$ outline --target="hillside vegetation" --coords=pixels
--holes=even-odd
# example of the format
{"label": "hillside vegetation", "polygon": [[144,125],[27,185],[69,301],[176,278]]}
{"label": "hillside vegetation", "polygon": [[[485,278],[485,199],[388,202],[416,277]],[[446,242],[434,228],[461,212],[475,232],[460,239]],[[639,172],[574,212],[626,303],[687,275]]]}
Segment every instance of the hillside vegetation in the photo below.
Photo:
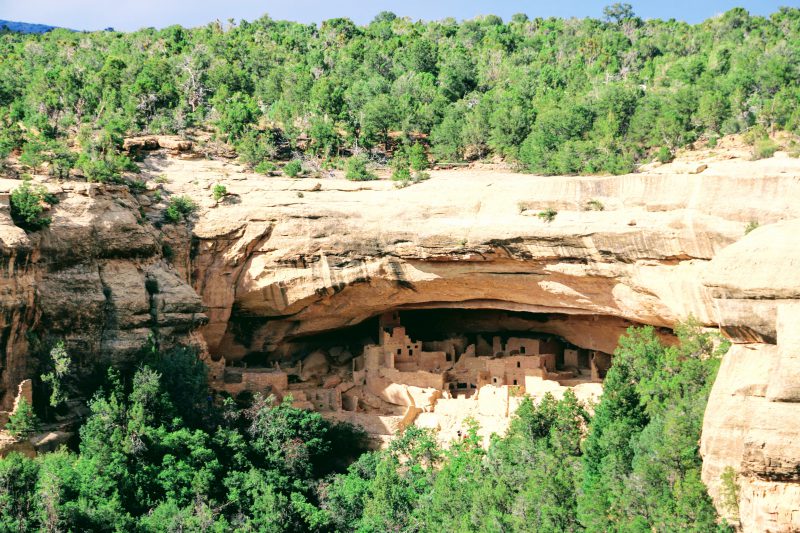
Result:
{"label": "hillside vegetation", "polygon": [[292,408],[290,399],[279,405],[259,395],[237,405],[230,398],[219,407],[206,400],[205,368],[191,352],[180,350],[150,357],[134,374],[122,379],[114,370],[89,404],[90,415],[81,429],[78,454],[64,450],[30,459],[14,453],[0,460],[0,531],[220,531],[317,532],[620,531],[724,531],[700,477],[701,460],[697,452],[703,413],[726,344],[718,347],[715,337],[688,323],[676,329],[681,344],[666,348],[651,327],[633,328],[622,338],[593,417],[570,391],[559,402],[548,394],[539,404],[524,399],[506,436],[494,438],[486,451],[474,430],[444,451],[431,431],[411,426],[385,450],[361,454],[363,434],[349,426],[327,422],[318,413]]}
{"label": "hillside vegetation", "polygon": [[738,8],[694,26],[673,20],[640,20],[625,4],[607,7],[605,19],[531,19],[517,14],[507,24],[494,15],[466,21],[415,22],[384,12],[363,28],[343,18],[312,25],[262,19],[188,29],[177,26],[128,32],[76,33],[58,29],[43,35],[0,33],[0,158],[15,154],[24,165],[36,170],[49,161],[51,171],[62,175],[75,169],[90,180],[109,180],[134,167],[120,151],[123,136],[140,133],[180,133],[192,128],[212,130],[218,140],[232,144],[244,162],[254,167],[291,154],[326,158],[363,152],[376,156],[410,153],[418,142],[431,157],[444,162],[499,157],[536,173],[625,173],[645,158],[669,159],[674,150],[698,139],[747,131],[754,142],[776,129],[800,130],[800,9],[784,8],[767,18],[753,16]]}

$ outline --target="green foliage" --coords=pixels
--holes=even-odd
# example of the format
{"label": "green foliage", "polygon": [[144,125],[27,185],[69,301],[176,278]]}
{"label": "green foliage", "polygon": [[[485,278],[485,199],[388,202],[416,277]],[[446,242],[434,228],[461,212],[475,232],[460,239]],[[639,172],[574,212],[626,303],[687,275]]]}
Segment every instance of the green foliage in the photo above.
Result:
{"label": "green foliage", "polygon": [[8,433],[14,438],[19,440],[27,438],[35,432],[39,426],[39,422],[31,406],[24,397],[20,397],[15,409],[11,414],[5,428]]}
{"label": "green foliage", "polygon": [[428,159],[423,146],[419,143],[415,143],[408,148],[408,158],[411,169],[418,172],[426,170],[429,165]]}
{"label": "green foliage", "polygon": [[25,180],[22,184],[11,192],[10,199],[10,208],[12,218],[15,224],[29,231],[35,231],[47,226],[51,223],[51,219],[43,214],[45,210],[45,205],[55,203],[43,186],[34,187],[29,180]]}
{"label": "green foliage", "polygon": [[667,146],[663,146],[658,149],[656,156],[657,159],[660,163],[665,164],[672,162],[674,160],[674,156],[671,150]]}
{"label": "green foliage", "polygon": [[744,234],[746,235],[748,234],[759,227],[759,222],[751,219],[745,227]]}
{"label": "green foliage", "polygon": [[226,186],[222,184],[216,184],[212,189],[212,196],[217,203],[224,198],[228,193]]}
{"label": "green foliage", "polygon": [[346,173],[345,175],[346,179],[353,181],[365,181],[376,180],[378,177],[367,169],[367,159],[361,156],[357,156],[349,159],[346,166]]}
{"label": "green foliage", "polygon": [[739,506],[739,495],[740,491],[737,479],[737,473],[732,467],[728,466],[723,471],[721,475],[721,495],[722,504],[726,509],[729,512],[738,518]]}
{"label": "green foliage", "polygon": [[555,209],[551,208],[547,208],[536,215],[546,222],[550,223],[555,219],[558,213]]}
{"label": "green foliage", "polygon": [[608,6],[603,9],[603,15],[609,22],[620,23],[625,20],[631,19],[635,17],[632,6],[627,3],[615,3]]}
{"label": "green foliage", "polygon": [[299,159],[295,159],[285,164],[283,170],[286,175],[293,178],[298,176],[302,171],[302,163]]}
{"label": "green foliage", "polygon": [[236,143],[236,148],[242,162],[257,167],[275,159],[278,154],[278,150],[275,139],[271,132],[249,131]]}
{"label": "green foliage", "polygon": [[0,529],[18,531],[174,531],[330,531],[328,514],[320,508],[319,489],[333,473],[344,472],[347,460],[363,451],[363,434],[350,426],[329,423],[317,413],[291,407],[290,402],[276,403],[260,395],[243,410],[229,399],[220,406],[211,403],[205,376],[205,366],[191,350],[180,350],[144,355],[142,365],[130,376],[111,371],[105,384],[89,403],[89,416],[80,430],[80,446],[78,454],[63,449],[31,459],[14,454],[0,460]]}
{"label": "green foliage", "polygon": [[268,174],[277,170],[277,166],[273,163],[269,161],[264,161],[254,166],[254,171],[261,174]]}
{"label": "green foliage", "polygon": [[164,214],[166,220],[171,223],[177,223],[187,218],[196,211],[197,206],[192,199],[187,196],[173,196],[170,200]]}
{"label": "green foliage", "polygon": [[585,210],[590,211],[604,211],[605,207],[602,202],[596,199],[591,199],[585,203]]}
{"label": "green foliage", "polygon": [[[258,394],[242,408],[229,398],[215,406],[207,390],[205,366],[191,350],[179,349],[164,353],[149,349],[132,377],[110,371],[107,383],[89,404],[90,415],[80,430],[80,453],[62,451],[30,459],[12,456],[0,460],[0,525],[11,529],[130,530],[160,531],[175,528],[215,530],[309,531],[722,531],[700,476],[699,437],[706,400],[726,344],[691,321],[676,328],[679,343],[665,346],[652,327],[633,328],[622,338],[593,417],[569,390],[560,401],[548,394],[538,401],[523,397],[505,437],[494,436],[485,449],[475,420],[465,419],[459,439],[443,450],[431,430],[410,426],[384,450],[361,455],[364,435],[350,426],[332,424],[315,412],[292,408],[290,398],[278,403],[270,396]],[[737,487],[735,472],[723,472],[723,497],[735,512]]]}
{"label": "green foliage", "polygon": [[411,178],[411,171],[407,168],[395,168],[392,174],[392,180],[399,181],[409,181]]}
{"label": "green foliage", "polygon": [[141,194],[146,192],[147,188],[146,183],[142,180],[135,179],[133,180],[128,180],[126,184],[127,184],[132,193],[137,194]]}
{"label": "green foliage", "polygon": [[50,370],[40,376],[41,381],[49,385],[51,392],[49,403],[51,407],[57,407],[63,403],[66,399],[66,393],[63,388],[65,379],[71,374],[71,359],[65,348],[63,341],[59,341],[50,351],[50,360],[49,364]]}
{"label": "green foliage", "polygon": [[[705,135],[746,132],[758,124],[767,130],[799,131],[800,117],[796,104],[800,91],[797,8],[783,9],[768,17],[753,16],[738,8],[694,26],[674,20],[640,20],[627,3],[615,3],[602,11],[607,23],[591,19],[529,19],[518,13],[507,24],[494,15],[461,22],[450,20],[415,24],[386,12],[361,28],[345,18],[311,25],[275,21],[267,17],[225,28],[216,23],[197,28],[144,29],[133,33],[106,32],[84,33],[55,32],[27,37],[11,33],[0,34],[0,147],[0,159],[18,150],[22,163],[36,170],[48,164],[52,174],[64,177],[73,169],[93,181],[116,181],[132,167],[121,151],[121,138],[127,134],[179,132],[192,128],[214,129],[217,138],[232,144],[245,164],[255,167],[289,146],[323,158],[370,149],[390,153],[399,138],[425,138],[431,155],[442,162],[499,156],[537,173],[624,173],[664,145],[672,151]],[[75,130],[87,132],[79,155],[66,148]]]}
{"label": "green foliage", "polygon": [[719,366],[720,357],[729,347],[691,321],[676,329],[680,344],[668,347],[662,344],[651,327],[632,329],[622,339],[604,383],[604,394],[596,410],[584,448],[584,497],[579,503],[579,517],[588,530],[629,530],[646,526],[659,530],[715,530],[717,526],[714,509],[700,479],[701,462],[698,446],[703,414],[710,389]]}
{"label": "green foliage", "polygon": [[753,159],[756,160],[768,158],[772,157],[779,147],[774,141],[768,138],[756,140],[753,149]]}

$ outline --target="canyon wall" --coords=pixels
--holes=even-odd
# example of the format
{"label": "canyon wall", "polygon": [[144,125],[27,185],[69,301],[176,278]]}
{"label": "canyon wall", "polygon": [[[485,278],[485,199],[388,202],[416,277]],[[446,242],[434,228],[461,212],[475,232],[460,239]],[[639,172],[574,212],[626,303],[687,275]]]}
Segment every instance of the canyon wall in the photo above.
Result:
{"label": "canyon wall", "polygon": [[[667,329],[690,315],[709,327],[718,327],[736,343],[726,355],[708,407],[703,434],[704,479],[721,512],[750,531],[799,528],[800,450],[796,449],[800,369],[797,356],[797,305],[799,299],[800,161],[783,157],[754,162],[722,150],[623,177],[536,177],[486,170],[434,171],[432,179],[400,190],[390,181],[355,183],[338,178],[298,179],[258,176],[225,161],[185,159],[156,153],[145,160],[142,175],[150,190],[134,196],[124,188],[71,183],[48,184],[62,201],[53,208],[51,228],[30,235],[10,224],[7,204],[0,205],[2,274],[3,407],[7,409],[17,382],[37,374],[30,344],[39,330],[64,338],[84,369],[101,362],[133,363],[148,336],[165,345],[182,341],[207,346],[212,358],[232,361],[256,355],[266,360],[290,360],[293,341],[355,325],[390,309],[488,309],[507,312],[518,328],[534,328],[516,312],[538,313],[537,330],[557,334],[582,347],[611,352],[627,326],[644,323]],[[159,226],[165,198],[173,194],[188,194],[201,205],[191,223]],[[726,507],[721,475],[730,466],[736,473],[741,503]],[[211,186],[223,183],[230,194],[219,203],[211,199]],[[551,223],[537,215],[548,207],[559,212]],[[0,193],[18,185],[17,181],[1,180]],[[751,220],[762,226],[745,236]]]}
{"label": "canyon wall", "polygon": [[[119,365],[134,365],[147,341],[163,345],[203,343],[194,331],[207,321],[200,298],[163,257],[160,233],[141,216],[139,202],[122,186],[102,186],[94,184],[62,183],[47,186],[60,200],[51,210],[52,223],[47,230],[27,234],[12,223],[9,211],[8,194],[0,195],[0,253],[3,259],[0,330],[4,350],[0,388],[2,392],[0,410],[11,409],[18,384],[24,378],[37,376],[47,354],[39,352],[38,347],[47,345],[49,339],[63,339],[79,376],[86,376],[108,363]],[[7,191],[19,184],[17,180],[0,180],[0,187]]]}

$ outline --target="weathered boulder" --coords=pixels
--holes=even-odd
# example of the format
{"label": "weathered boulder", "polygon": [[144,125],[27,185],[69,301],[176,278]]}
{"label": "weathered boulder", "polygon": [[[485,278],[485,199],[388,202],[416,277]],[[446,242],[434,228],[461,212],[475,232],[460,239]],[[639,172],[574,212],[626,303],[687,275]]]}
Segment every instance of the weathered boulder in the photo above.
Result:
{"label": "weathered boulder", "polygon": [[321,350],[317,350],[308,355],[303,361],[302,369],[300,375],[300,379],[307,381],[317,378],[322,378],[328,374],[330,367],[325,352]]}
{"label": "weathered boulder", "polygon": [[127,151],[150,150],[155,150],[161,148],[177,152],[191,151],[193,147],[192,141],[176,136],[147,136],[128,138],[124,139],[123,144],[123,149]]}

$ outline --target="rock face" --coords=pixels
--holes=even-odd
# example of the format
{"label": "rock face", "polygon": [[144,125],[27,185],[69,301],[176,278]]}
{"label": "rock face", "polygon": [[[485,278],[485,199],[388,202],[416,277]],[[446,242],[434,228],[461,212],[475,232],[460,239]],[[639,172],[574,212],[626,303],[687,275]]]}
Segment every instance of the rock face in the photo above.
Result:
{"label": "rock face", "polygon": [[739,520],[744,531],[800,531],[800,447],[798,418],[800,414],[800,255],[797,250],[800,219],[758,228],[742,240],[730,246],[712,260],[704,282],[710,289],[720,325],[737,344],[727,354],[714,386],[705,415],[701,451],[704,457],[703,478],[716,501],[720,503],[732,488],[719,482],[726,467],[738,473],[739,508],[722,508],[731,521]]}
{"label": "rock face", "polygon": [[[800,227],[800,161],[781,158],[753,162],[728,156],[664,165],[642,174],[614,177],[535,177],[476,171],[433,172],[431,181],[397,190],[389,182],[351,183],[335,178],[317,182],[253,176],[234,166],[172,161],[164,168],[175,180],[169,188],[207,202],[192,181],[207,189],[217,182],[226,184],[232,200],[204,211],[194,228],[196,241],[191,280],[208,309],[210,322],[202,331],[213,355],[234,361],[251,353],[283,358],[290,340],[354,325],[389,309],[486,309],[508,311],[510,320],[524,321],[515,312],[524,311],[550,317],[537,329],[557,334],[582,347],[611,352],[627,324],[650,324],[668,328],[691,314],[709,327],[717,326],[736,343],[725,359],[710,400],[703,433],[704,479],[721,513],[747,531],[798,530],[800,491],[798,376],[796,302],[800,301],[800,266],[796,249]],[[738,474],[740,505],[725,508],[721,475],[729,465]],[[536,215],[549,207],[559,212],[549,224]],[[762,226],[745,236],[745,227],[754,220]]]}
{"label": "rock face", "polygon": [[[704,479],[721,512],[748,531],[783,531],[800,528],[800,434],[800,367],[798,334],[800,201],[800,161],[783,157],[751,162],[730,154],[676,161],[635,175],[604,177],[538,177],[490,171],[435,171],[428,181],[398,190],[389,180],[354,184],[338,177],[308,180],[258,176],[226,162],[156,154],[145,158],[142,176],[151,192],[133,197],[126,188],[67,183],[53,188],[62,201],[53,209],[51,228],[30,235],[11,224],[7,204],[0,206],[0,254],[4,266],[0,280],[3,409],[8,410],[18,383],[37,374],[28,334],[42,330],[64,339],[86,369],[99,362],[133,363],[143,342],[152,335],[162,343],[187,342],[206,344],[215,365],[248,357],[284,362],[291,359],[293,345],[315,335],[330,335],[393,309],[489,310],[510,329],[527,329],[556,334],[582,347],[611,353],[627,325],[648,324],[668,329],[691,314],[708,327],[718,327],[736,343],[726,356],[708,406],[703,433]],[[155,226],[165,205],[152,192],[156,187],[168,194],[189,194],[202,207],[190,225]],[[725,509],[725,487],[720,477],[728,466],[738,473],[740,504]],[[333,350],[314,357],[306,371],[315,377],[339,357]],[[128,147],[135,150],[166,146],[174,152],[189,148],[176,144],[137,140]],[[230,195],[218,203],[211,199],[211,186],[224,183]],[[550,223],[537,215],[548,208],[559,212]],[[19,181],[1,180],[0,193],[17,186]],[[745,236],[745,227],[753,220],[762,226]]]}
{"label": "rock face", "polygon": [[[49,215],[53,221],[48,229],[29,234],[13,225],[9,215],[8,194],[0,210],[3,222],[0,237],[0,253],[3,259],[0,330],[4,348],[0,386],[2,401],[1,410],[10,410],[18,385],[23,379],[37,376],[37,354],[32,354],[29,340],[44,335],[64,340],[80,374],[89,374],[99,363],[132,364],[149,337],[165,345],[178,342],[190,342],[190,334],[206,320],[200,298],[163,257],[158,231],[140,217],[138,203],[126,187],[68,183],[61,186],[48,186],[61,199]],[[8,191],[20,184],[14,180],[0,180],[0,190]]]}

